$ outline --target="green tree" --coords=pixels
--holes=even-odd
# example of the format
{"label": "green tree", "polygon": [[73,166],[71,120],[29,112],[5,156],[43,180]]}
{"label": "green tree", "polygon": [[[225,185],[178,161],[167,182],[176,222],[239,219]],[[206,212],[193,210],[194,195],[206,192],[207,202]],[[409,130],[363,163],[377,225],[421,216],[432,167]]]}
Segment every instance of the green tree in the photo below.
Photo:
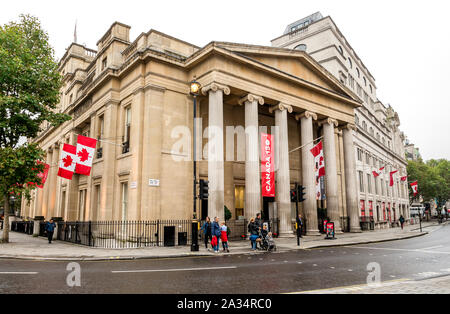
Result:
{"label": "green tree", "polygon": [[[446,200],[450,199],[450,175],[449,171],[450,165],[450,161],[443,159],[438,160],[430,160],[425,163],[422,161],[409,161],[408,166],[408,174],[410,182],[418,181],[419,189],[419,194],[427,201],[434,199],[438,199],[438,205],[441,207]],[[413,198],[412,194],[409,195]]]}
{"label": "green tree", "polygon": [[4,222],[3,242],[9,242],[9,217],[10,209],[9,200],[11,195],[22,196],[29,199],[32,186],[26,183],[33,182],[42,183],[36,175],[43,170],[44,166],[37,163],[38,160],[42,161],[44,153],[38,145],[26,143],[22,144],[25,138],[35,138],[43,128],[45,121],[55,127],[70,119],[70,116],[57,112],[57,105],[59,101],[59,92],[61,85],[61,77],[58,71],[58,64],[54,57],[54,51],[48,41],[48,35],[42,28],[38,19],[28,15],[21,15],[18,22],[13,22],[0,26],[0,193],[3,197],[3,202],[5,211]]}

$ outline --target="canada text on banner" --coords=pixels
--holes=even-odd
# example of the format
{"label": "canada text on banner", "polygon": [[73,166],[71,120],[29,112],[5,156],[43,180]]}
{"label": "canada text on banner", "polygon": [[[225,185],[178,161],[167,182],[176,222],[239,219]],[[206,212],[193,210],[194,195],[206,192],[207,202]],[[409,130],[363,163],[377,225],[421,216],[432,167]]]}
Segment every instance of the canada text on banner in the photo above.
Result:
{"label": "canada text on banner", "polygon": [[275,197],[275,184],[274,161],[274,136],[269,134],[261,133],[261,161],[262,183],[262,197]]}
{"label": "canada text on banner", "polygon": [[96,139],[91,138],[80,135],[78,135],[76,157],[77,157],[76,164],[75,172],[78,174],[89,176],[91,172],[92,165],[95,153],[97,143]]}
{"label": "canada text on banner", "polygon": [[64,145],[59,163],[59,165],[58,176],[59,176],[66,179],[72,180],[76,165],[76,147],[68,144],[64,144]]}

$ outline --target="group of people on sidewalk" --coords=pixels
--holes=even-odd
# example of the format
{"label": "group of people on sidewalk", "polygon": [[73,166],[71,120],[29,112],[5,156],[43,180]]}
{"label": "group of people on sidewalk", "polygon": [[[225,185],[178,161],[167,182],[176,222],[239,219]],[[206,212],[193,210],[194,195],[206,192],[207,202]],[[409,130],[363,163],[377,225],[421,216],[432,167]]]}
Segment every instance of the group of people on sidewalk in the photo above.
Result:
{"label": "group of people on sidewalk", "polygon": [[228,236],[230,231],[225,222],[221,222],[219,226],[219,218],[215,217],[212,223],[210,217],[207,217],[206,220],[201,229],[204,235],[205,247],[209,252],[211,250],[208,248],[209,240],[210,242],[214,253],[219,253],[220,242],[222,242],[223,252],[229,253]]}

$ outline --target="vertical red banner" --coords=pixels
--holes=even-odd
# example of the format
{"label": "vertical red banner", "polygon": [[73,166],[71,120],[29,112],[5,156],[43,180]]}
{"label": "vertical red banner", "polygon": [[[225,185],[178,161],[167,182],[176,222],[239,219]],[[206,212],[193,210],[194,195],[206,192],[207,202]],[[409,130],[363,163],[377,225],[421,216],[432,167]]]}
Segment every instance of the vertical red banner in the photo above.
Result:
{"label": "vertical red banner", "polygon": [[274,148],[273,144],[274,139],[273,135],[262,133],[261,136],[261,161],[262,183],[262,197],[275,197],[275,184],[274,161]]}

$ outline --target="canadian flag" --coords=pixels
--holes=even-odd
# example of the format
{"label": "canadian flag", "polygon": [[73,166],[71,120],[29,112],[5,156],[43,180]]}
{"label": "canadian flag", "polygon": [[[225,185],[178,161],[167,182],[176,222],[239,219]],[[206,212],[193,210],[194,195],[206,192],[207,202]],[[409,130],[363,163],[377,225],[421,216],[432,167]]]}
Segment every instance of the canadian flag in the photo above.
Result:
{"label": "canadian flag", "polygon": [[36,185],[38,184],[34,182],[29,182],[28,185],[33,185],[41,189],[45,188],[44,187],[44,185],[47,179],[50,167],[51,166],[47,164],[40,161],[37,161],[37,164],[43,164],[44,166],[44,170],[41,172],[37,174],[37,177],[41,179],[41,183],[40,185]]}
{"label": "canadian flag", "polygon": [[380,171],[373,171],[373,174],[375,178],[376,178],[381,175],[381,174],[385,168],[386,167],[383,167],[378,170]]}
{"label": "canadian flag", "polygon": [[316,194],[316,199],[318,200],[322,199],[321,181],[320,180],[321,177],[325,176],[325,167],[323,149],[323,145],[321,141],[319,144],[314,147],[311,151],[315,159],[315,172]]}
{"label": "canadian flag", "polygon": [[415,197],[418,193],[418,181],[411,183],[410,185],[414,193],[414,195]]}
{"label": "canadian flag", "polygon": [[325,176],[325,166],[324,162],[323,145],[321,141],[319,144],[314,147],[311,151],[315,159],[315,169],[317,173],[318,178]]}
{"label": "canadian flag", "polygon": [[390,172],[390,185],[391,187],[395,184],[394,183],[393,175],[399,171],[398,170]]}
{"label": "canadian flag", "polygon": [[407,180],[408,176],[403,176],[405,177],[401,177],[401,181],[405,182]]}
{"label": "canadian flag", "polygon": [[90,174],[94,157],[97,143],[97,139],[90,138],[80,135],[79,135],[77,140],[76,155],[77,159],[76,160],[76,165],[75,172],[78,174],[89,176]]}
{"label": "canadian flag", "polygon": [[72,180],[73,174],[75,170],[77,157],[76,156],[76,147],[68,144],[64,144],[59,164],[59,168],[58,175],[59,176],[66,179]]}

